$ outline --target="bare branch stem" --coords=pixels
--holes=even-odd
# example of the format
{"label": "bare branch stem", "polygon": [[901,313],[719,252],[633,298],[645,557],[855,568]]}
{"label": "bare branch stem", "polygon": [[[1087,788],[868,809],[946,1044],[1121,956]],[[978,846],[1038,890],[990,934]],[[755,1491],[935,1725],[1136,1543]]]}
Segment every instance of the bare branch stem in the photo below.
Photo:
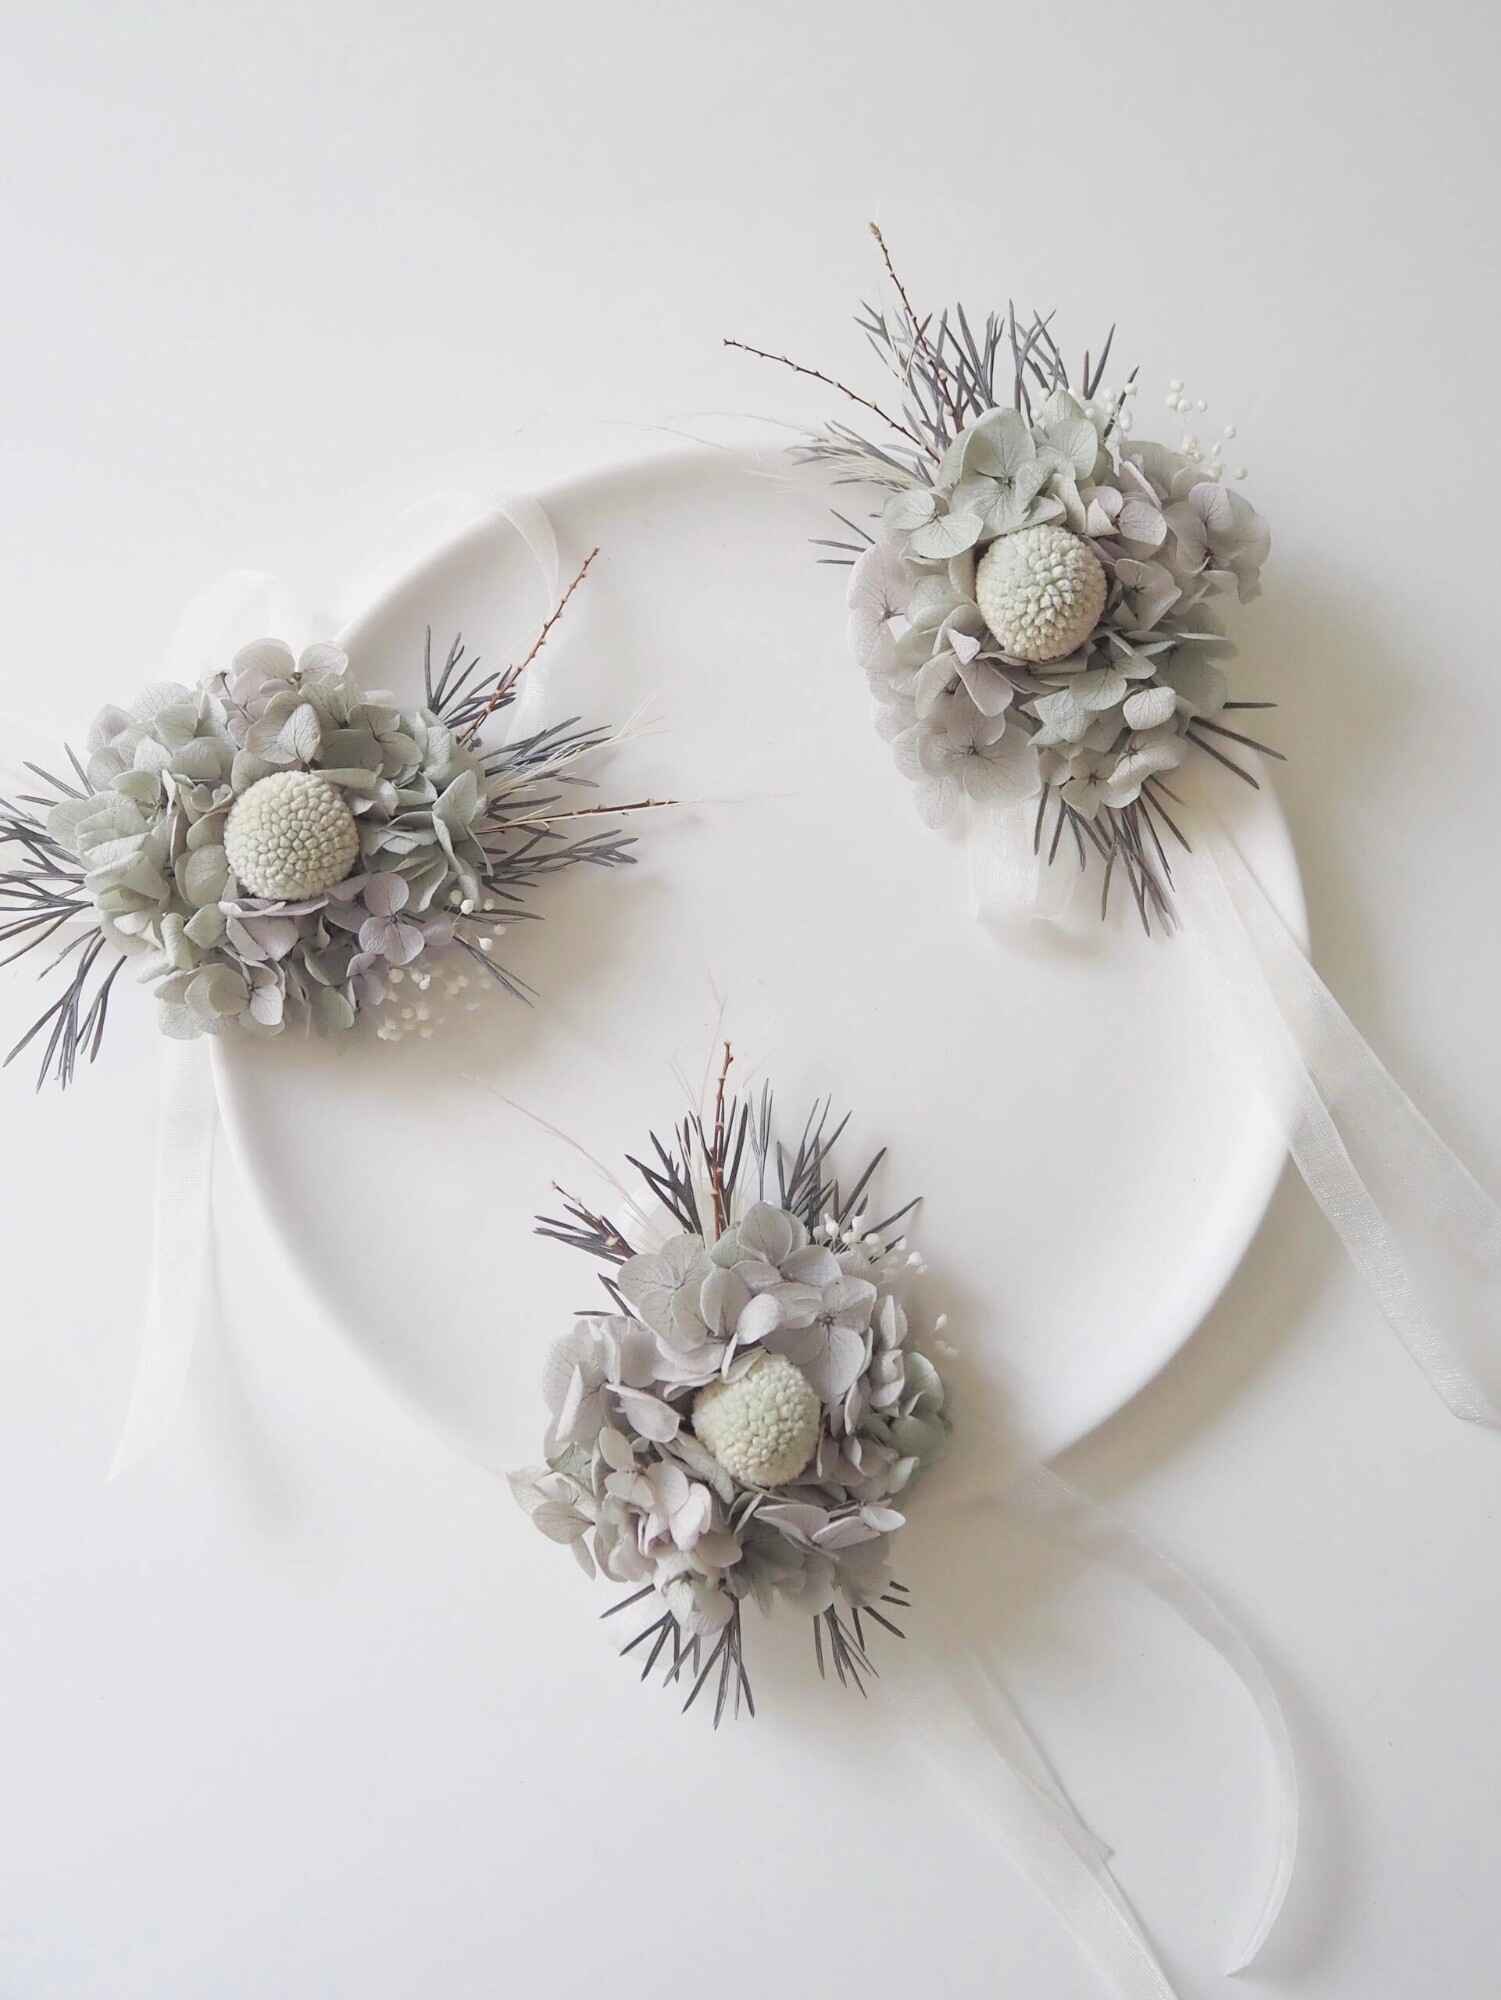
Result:
{"label": "bare branch stem", "polygon": [[781,365],[796,373],[823,383],[873,414],[889,427],[907,439],[925,455],[929,449],[915,433],[873,401],[859,394],[843,383],[821,371],[799,364],[786,356],[759,349],[737,339],[724,338],[723,345]]}
{"label": "bare branch stem", "polygon": [[534,813],[507,819],[500,823],[499,830],[534,824],[550,824],[559,821],[595,816],[614,816],[675,806],[681,802],[673,799],[646,798],[642,800],[619,805],[599,805],[559,812]]}
{"label": "bare branch stem", "polygon": [[728,1224],[728,1202],[724,1181],[726,1084],[733,1057],[730,1043],[726,1041],[723,1047],[723,1057],[716,1089],[714,1135],[708,1163],[710,1184],[715,1216],[716,1238],[723,1234]]}
{"label": "bare branch stem", "polygon": [[477,737],[491,714],[509,699],[521,677],[543,648],[571,598],[587,575],[591,565],[599,553],[599,547],[591,550],[556,606],[544,622],[525,658],[517,665],[509,668],[499,678],[493,691],[468,732],[467,740],[471,742]]}

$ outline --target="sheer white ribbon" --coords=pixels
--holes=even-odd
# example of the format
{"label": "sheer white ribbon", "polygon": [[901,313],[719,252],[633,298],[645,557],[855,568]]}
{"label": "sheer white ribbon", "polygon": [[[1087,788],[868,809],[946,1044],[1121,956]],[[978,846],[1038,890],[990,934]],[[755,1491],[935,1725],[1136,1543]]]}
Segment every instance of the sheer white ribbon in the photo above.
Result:
{"label": "sheer white ribbon", "polygon": [[[1129,1900],[1109,1868],[1110,1851],[1083,1819],[1030,1732],[991,1663],[981,1657],[968,1634],[953,1628],[939,1635],[943,1653],[924,1692],[925,1707],[950,1725],[923,1733],[923,1748],[952,1790],[978,1815],[1021,1873],[1051,1906],[1121,2000],[1176,2000],[1176,1991]],[[1226,1966],[1231,1975],[1248,1967],[1260,1951],[1282,1907],[1294,1871],[1301,1810],[1292,1741],[1275,1690],[1250,1645],[1200,1583],[1115,1513],[1091,1501],[1043,1466],[1001,1492],[984,1496],[979,1503],[1068,1543],[1082,1555],[1129,1575],[1178,1615],[1235,1676],[1252,1703],[1266,1746],[1274,1792],[1274,1836],[1271,1863],[1251,1922]],[[993,1762],[977,1767],[971,1749],[976,1728],[993,1754]]]}
{"label": "sheer white ribbon", "polygon": [[1174,871],[1190,937],[1202,951],[1239,1021],[1254,1075],[1285,1128],[1292,1157],[1393,1330],[1449,1409],[1465,1421],[1497,1426],[1501,1416],[1501,1211],[1390,1075],[1317,974],[1211,809],[1201,808],[1192,827],[1196,853],[1174,859]]}
{"label": "sheer white ribbon", "polygon": [[[1249,867],[1213,806],[1200,796],[1183,818],[1193,851],[1171,855],[1181,933],[1171,948],[1193,951],[1239,1033],[1231,1045],[1286,1141],[1291,1156],[1390,1326],[1451,1412],[1465,1421],[1501,1428],[1501,1210],[1397,1083],[1339,1005]],[[1014,808],[975,811],[968,827],[971,911],[980,921],[1055,920],[1062,915],[1080,880],[1069,865],[1049,869],[1033,852],[1030,811]]]}
{"label": "sheer white ribbon", "polygon": [[[1200,797],[1184,821],[1194,852],[1171,857],[1183,932],[1172,948],[1193,950],[1235,1024],[1246,1072],[1287,1141],[1289,1152],[1388,1322],[1448,1408],[1464,1421],[1501,1425],[1501,1211],[1389,1074],[1325,985],[1209,803]],[[1043,1472],[1008,1492],[1007,1503],[1043,1523],[1050,1514],[1078,1545],[1128,1571],[1181,1614],[1239,1677],[1256,1706],[1269,1748],[1277,1801],[1274,1862],[1251,1931],[1228,1970],[1244,1970],[1257,1954],[1281,1908],[1295,1865],[1299,1812],[1292,1744],[1275,1694],[1251,1648],[1197,1584],[1141,1537]],[[1163,2000],[1172,1990],[1102,1859],[1034,1810],[1013,1827],[1012,1852],[1126,2000]],[[1046,894],[1033,852],[1030,817],[1011,809],[975,815],[967,831],[970,851],[1003,844],[1011,853],[971,867],[971,905],[977,918],[1055,919],[1069,898]],[[1073,887],[1073,869],[1051,871]]]}
{"label": "sheer white ribbon", "polygon": [[[166,1437],[179,1411],[198,1337],[212,1322],[218,1299],[212,1215],[212,1166],[221,1117],[207,1044],[162,1043],[151,1259],[137,1367],[124,1426],[109,1473],[111,1478],[141,1461]],[[312,636],[310,624],[279,580],[258,571],[231,572],[203,592],[184,612],[163,664],[168,674],[191,683],[228,659],[240,645],[271,632],[297,647]],[[421,503],[402,517],[375,573],[367,569],[362,588],[372,597],[380,595],[379,575],[390,585],[459,533],[497,519],[508,522],[526,547],[543,584],[546,613],[556,608],[560,591],[560,558],[555,533],[545,510],[527,495],[490,503],[461,494],[444,494]],[[535,730],[546,677],[538,663],[525,675],[518,698],[501,715],[508,741]],[[395,1392],[410,1403],[402,1387],[387,1377]]]}

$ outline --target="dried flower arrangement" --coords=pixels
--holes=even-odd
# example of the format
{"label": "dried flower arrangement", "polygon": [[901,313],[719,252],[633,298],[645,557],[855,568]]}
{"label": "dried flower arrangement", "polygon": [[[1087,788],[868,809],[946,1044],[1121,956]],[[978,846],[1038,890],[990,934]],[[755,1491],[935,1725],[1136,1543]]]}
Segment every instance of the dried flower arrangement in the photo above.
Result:
{"label": "dried flower arrangement", "polygon": [[[824,561],[850,566],[851,643],[878,705],[878,721],[929,825],[949,824],[963,807],[1038,799],[1031,842],[1054,861],[1067,830],[1081,871],[1095,853],[1103,864],[1102,911],[1117,868],[1129,884],[1144,928],[1172,926],[1170,842],[1189,845],[1174,816],[1168,776],[1196,749],[1257,785],[1237,749],[1280,755],[1223,719],[1271,703],[1231,699],[1226,667],[1233,652],[1212,606],[1221,597],[1254,598],[1271,542],[1262,517],[1226,480],[1221,451],[1186,431],[1178,449],[1132,438],[1136,370],[1117,387],[1104,386],[1116,329],[1072,373],[1047,317],[990,312],[977,332],[963,306],[918,315],[876,225],[871,225],[895,298],[890,311],[866,305],[856,321],[899,388],[891,410],[820,371],[733,339],[725,343],[831,386],[885,427],[878,440],[836,420],[793,449],[843,483],[878,489],[885,497],[871,528],[836,512],[856,541],[826,540]],[[1174,381],[1166,403],[1188,419],[1189,401]]]}
{"label": "dried flower arrangement", "polygon": [[14,944],[7,964],[62,937],[44,972],[62,971],[67,985],[6,1058],[41,1040],[40,1086],[51,1075],[64,1087],[101,1048],[113,985],[129,959],[155,989],[162,1032],[181,1039],[234,1030],[263,1036],[348,1029],[366,1010],[381,1010],[380,1037],[430,1036],[436,1015],[424,995],[437,978],[451,998],[470,985],[469,965],[515,996],[525,985],[493,959],[495,941],[541,879],[571,865],[617,866],[631,861],[631,840],[612,829],[570,836],[571,822],[648,810],[666,802],[648,799],[621,806],[569,806],[563,789],[586,784],[578,760],[611,740],[611,730],[569,720],[487,747],[485,727],[515,701],[518,686],[598,552],[586,559],[521,663],[486,673],[457,637],[435,674],[429,633],[423,706],[404,709],[392,695],[360,689],[338,645],[314,644],[297,656],[279,639],[257,640],[197,686],[154,684],[129,709],[108,706],[91,726],[83,759],[68,748],[66,778],[28,765],[45,790],[0,803],[0,844],[20,850],[20,864],[0,873],[0,944]]}
{"label": "dried flower arrangement", "polygon": [[538,1232],[599,1260],[612,1310],[583,1316],[554,1345],[545,1366],[545,1463],[511,1475],[516,1498],[542,1533],[570,1547],[585,1571],[634,1588],[604,1616],[643,1604],[648,1621],[622,1650],[647,1647],[642,1680],[661,1662],[666,1682],[687,1684],[686,1709],[714,1677],[716,1727],[731,1702],[754,1713],[741,1615],[749,1598],[767,1612],[779,1598],[811,1618],[818,1670],[863,1693],[871,1673],[868,1623],[895,1635],[909,1596],[889,1570],[892,1541],[906,1519],[895,1502],[948,1442],[944,1382],[915,1340],[902,1292],[924,1266],[899,1230],[915,1201],[871,1226],[862,1211],[885,1149],[845,1188],[830,1160],[848,1122],[816,1103],[790,1148],[779,1136],[770,1086],[750,1101],[727,1093],[728,1043],[711,1116],[690,1116],[631,1163],[673,1233],[645,1249],[611,1220],[563,1192],[564,1217],[538,1217]]}

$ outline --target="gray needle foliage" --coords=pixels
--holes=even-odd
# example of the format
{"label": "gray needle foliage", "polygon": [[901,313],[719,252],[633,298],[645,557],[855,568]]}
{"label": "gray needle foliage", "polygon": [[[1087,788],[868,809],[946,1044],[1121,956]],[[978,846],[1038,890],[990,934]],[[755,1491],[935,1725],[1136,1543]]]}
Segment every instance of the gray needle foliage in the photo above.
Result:
{"label": "gray needle foliage", "polygon": [[[864,1213],[881,1153],[848,1186],[838,1179],[831,1156],[845,1128],[824,1101],[813,1108],[792,1145],[780,1138],[771,1088],[748,1102],[726,1093],[727,1048],[712,1120],[691,1117],[630,1162],[667,1218],[665,1241],[639,1250],[613,1221],[565,1194],[563,1215],[539,1217],[537,1230],[600,1261],[610,1310],[582,1314],[549,1353],[542,1380],[549,1417],[542,1463],[511,1475],[514,1494],[541,1533],[570,1548],[588,1575],[600,1573],[631,1591],[605,1615],[635,1607],[643,1621],[623,1649],[685,1689],[685,1708],[713,1682],[716,1725],[729,1706],[755,1708],[745,1661],[744,1607],[785,1601],[811,1620],[819,1670],[864,1693],[874,1626],[896,1635],[907,1592],[888,1567],[910,1482],[945,1449],[949,1428],[942,1378],[917,1341],[902,1293],[919,1260],[906,1249],[899,1227],[915,1202],[869,1226]],[[757,1462],[783,1470],[774,1482],[756,1478]]]}
{"label": "gray needle foliage", "polygon": [[[1127,881],[1144,928],[1172,926],[1170,846],[1187,844],[1174,816],[1171,774],[1194,752],[1212,757],[1255,786],[1240,747],[1280,755],[1225,721],[1232,712],[1271,704],[1231,700],[1227,668],[1232,655],[1217,606],[1257,596],[1270,533],[1252,505],[1197,454],[1130,437],[1134,374],[1114,393],[1102,388],[1115,332],[1071,370],[1046,316],[1019,319],[1013,306],[974,322],[962,306],[919,316],[875,231],[897,299],[891,311],[864,306],[857,322],[894,385],[883,401],[866,397],[829,376],[758,348],[745,350],[830,384],[880,423],[879,435],[836,420],[822,427],[797,453],[881,500],[867,523],[836,513],[847,535],[825,541],[825,561],[851,566],[851,639],[878,706],[878,721],[929,825],[949,823],[968,801],[1003,804],[1035,798],[1034,847],[1103,866],[1102,912],[1117,874]],[[1019,630],[1071,628],[1053,577],[1018,561],[1006,592],[986,588],[988,552],[1014,536],[1035,556],[1047,533],[1078,538],[1103,570],[1104,600],[1091,596],[1083,631],[1057,659],[1017,645]],[[998,603],[1019,615],[1017,624],[986,617]]]}
{"label": "gray needle foliage", "polygon": [[71,1082],[80,1060],[97,1056],[115,983],[127,960],[155,991],[162,1031],[179,1038],[236,1031],[261,1036],[349,1029],[363,1009],[383,1003],[393,968],[420,968],[432,954],[464,952],[506,990],[522,996],[522,984],[480,948],[498,922],[535,914],[521,906],[544,876],[574,865],[616,866],[631,861],[630,840],[613,829],[570,834],[569,823],[609,808],[566,809],[566,792],[586,782],[575,765],[610,734],[569,721],[488,747],[483,728],[515,699],[519,668],[485,674],[457,638],[435,676],[429,639],[423,707],[402,708],[392,696],[361,690],[339,648],[316,644],[297,657],[279,640],[252,643],[199,685],[154,684],[130,708],[106,707],[62,776],[30,767],[39,788],[0,803],[0,943],[12,947],[4,964],[39,951],[63,988],[7,1057],[40,1044],[39,1081]]}

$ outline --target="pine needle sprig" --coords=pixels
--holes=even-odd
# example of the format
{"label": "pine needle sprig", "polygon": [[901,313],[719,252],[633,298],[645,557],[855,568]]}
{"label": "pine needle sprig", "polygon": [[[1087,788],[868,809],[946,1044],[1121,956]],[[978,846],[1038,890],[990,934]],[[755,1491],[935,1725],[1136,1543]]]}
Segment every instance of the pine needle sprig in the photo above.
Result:
{"label": "pine needle sprig", "polygon": [[[11,964],[49,944],[76,921],[93,922],[94,913],[82,867],[47,832],[41,815],[60,800],[85,797],[94,791],[76,755],[64,746],[77,786],[29,762],[25,768],[51,789],[52,796],[26,794],[14,801],[0,799],[0,850],[18,848],[24,864],[0,872],[0,945],[14,946],[0,960],[0,966]],[[42,966],[43,978],[75,959],[64,991],[37,1018],[4,1058],[5,1067],[46,1033],[37,1079],[38,1090],[52,1077],[64,1088],[74,1080],[80,1060],[95,1061],[99,1052],[113,988],[125,959],[96,932],[77,935]]]}

